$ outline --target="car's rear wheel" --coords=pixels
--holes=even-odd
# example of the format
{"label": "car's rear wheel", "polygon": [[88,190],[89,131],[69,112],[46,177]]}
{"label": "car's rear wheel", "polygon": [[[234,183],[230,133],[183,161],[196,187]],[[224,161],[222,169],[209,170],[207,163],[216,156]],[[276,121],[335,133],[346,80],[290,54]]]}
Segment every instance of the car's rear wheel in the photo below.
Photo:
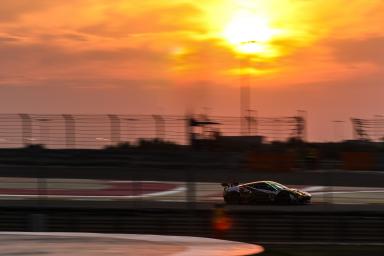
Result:
{"label": "car's rear wheel", "polygon": [[233,193],[228,193],[224,198],[225,202],[228,204],[240,204],[241,200],[240,202],[240,194],[236,192],[231,192]]}

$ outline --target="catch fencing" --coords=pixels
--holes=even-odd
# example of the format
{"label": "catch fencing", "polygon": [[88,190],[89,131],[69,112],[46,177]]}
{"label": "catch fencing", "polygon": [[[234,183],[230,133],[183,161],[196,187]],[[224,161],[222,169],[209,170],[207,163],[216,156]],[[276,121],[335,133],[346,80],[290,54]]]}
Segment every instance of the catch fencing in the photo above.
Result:
{"label": "catch fencing", "polygon": [[[254,136],[262,136],[269,141],[283,141],[293,137],[304,137],[305,129],[305,119],[299,116],[283,117],[255,117],[249,116],[245,118],[216,116],[209,117],[204,115],[186,116],[158,115],[118,115],[114,114],[104,115],[74,115],[70,114],[56,115],[21,114],[0,114],[0,148],[14,148],[37,144],[43,145],[47,148],[88,149],[97,149],[122,143],[137,144],[142,140],[153,140],[166,141],[185,145],[190,143],[189,136],[191,122],[192,118],[202,129],[201,133],[209,133],[218,132],[224,136],[237,136],[241,135]],[[241,124],[244,119],[247,124],[245,132],[241,130]]]}
{"label": "catch fencing", "polygon": [[380,115],[376,115],[375,118],[370,119],[354,118],[351,119],[352,124],[354,133],[354,139],[365,141],[371,141],[382,142],[384,139],[384,116]]}

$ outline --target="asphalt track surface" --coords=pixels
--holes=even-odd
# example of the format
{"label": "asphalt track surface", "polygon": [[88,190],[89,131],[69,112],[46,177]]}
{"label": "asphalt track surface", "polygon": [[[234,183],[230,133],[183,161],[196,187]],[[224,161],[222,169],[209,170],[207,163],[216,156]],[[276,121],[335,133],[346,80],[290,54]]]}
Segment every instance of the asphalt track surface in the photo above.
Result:
{"label": "asphalt track surface", "polygon": [[[184,182],[144,181],[99,180],[87,179],[48,179],[18,178],[10,178],[0,178],[0,200],[22,200],[37,199],[41,198],[68,201],[117,201],[121,202],[128,201],[155,202],[183,203],[187,202],[211,204],[211,205],[223,203],[222,194],[222,188],[219,183],[205,182],[196,182],[192,183]],[[384,188],[378,187],[315,186],[301,185],[287,185],[290,187],[297,188],[308,192],[312,194],[312,204],[358,204],[379,205],[384,204]]]}
{"label": "asphalt track surface", "polygon": [[198,255],[213,256],[225,256],[254,255],[262,252],[264,248],[258,245],[214,239],[193,237],[173,236],[143,235],[129,234],[131,235],[76,233],[33,233],[11,232],[0,232],[0,255],[8,256],[11,255],[39,255],[62,256],[93,256],[106,255],[111,256],[124,255],[145,256],[149,255],[166,256],[170,255],[175,256],[194,256]]}

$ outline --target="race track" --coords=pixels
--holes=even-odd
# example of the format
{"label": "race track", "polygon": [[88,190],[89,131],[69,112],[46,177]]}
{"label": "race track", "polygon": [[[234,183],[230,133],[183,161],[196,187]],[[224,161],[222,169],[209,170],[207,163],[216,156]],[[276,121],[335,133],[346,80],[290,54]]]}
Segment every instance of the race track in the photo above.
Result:
{"label": "race track", "polygon": [[[0,200],[16,199],[21,200],[44,198],[63,200],[120,200],[125,200],[130,201],[134,200],[147,201],[172,202],[186,202],[209,203],[215,204],[223,202],[222,197],[222,187],[219,183],[199,182],[194,183],[178,182],[150,181],[123,181],[103,180],[81,179],[44,179],[22,178],[0,178]],[[290,187],[301,189],[312,194],[312,204],[384,204],[384,188],[364,187],[345,187],[339,186],[335,187],[319,186],[287,185]]]}

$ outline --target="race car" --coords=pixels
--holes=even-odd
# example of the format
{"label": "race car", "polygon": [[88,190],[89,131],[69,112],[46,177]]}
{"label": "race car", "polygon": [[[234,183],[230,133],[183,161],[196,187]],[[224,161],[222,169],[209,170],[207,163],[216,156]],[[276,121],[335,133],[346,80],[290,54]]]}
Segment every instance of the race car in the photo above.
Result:
{"label": "race car", "polygon": [[227,204],[308,204],[311,199],[311,194],[307,192],[298,190],[298,189],[289,188],[279,183],[272,181],[258,181],[254,182],[242,184],[234,183],[230,184],[226,183],[221,183],[224,188],[223,196],[224,200]]}

